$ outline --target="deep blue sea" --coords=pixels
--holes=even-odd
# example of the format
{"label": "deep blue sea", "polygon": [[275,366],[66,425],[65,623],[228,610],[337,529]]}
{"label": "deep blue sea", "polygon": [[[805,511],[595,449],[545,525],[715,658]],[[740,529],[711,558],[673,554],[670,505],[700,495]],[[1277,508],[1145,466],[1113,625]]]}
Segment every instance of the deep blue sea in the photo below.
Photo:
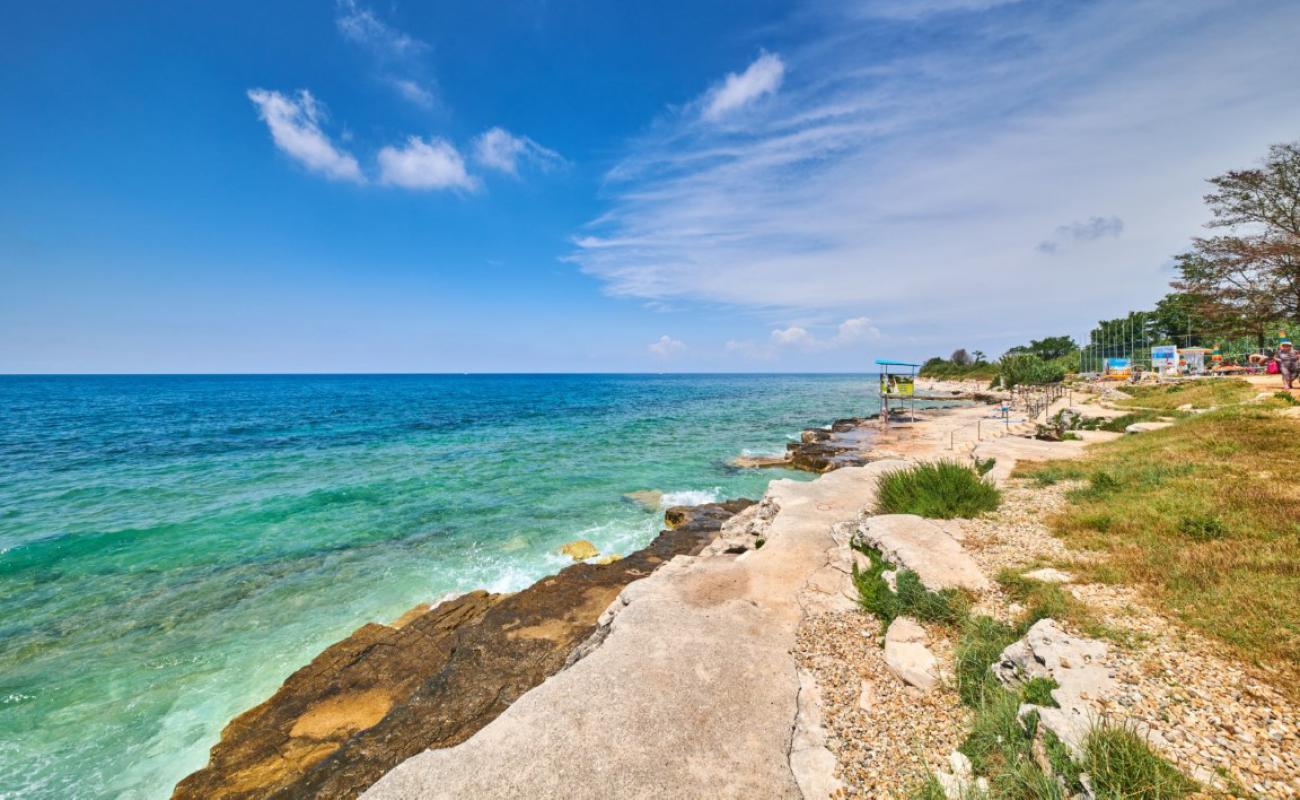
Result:
{"label": "deep blue sea", "polygon": [[366,621],[393,619],[414,604],[471,589],[516,590],[570,562],[554,551],[566,541],[587,537],[605,553],[625,553],[647,544],[661,527],[662,512],[625,499],[627,491],[665,492],[664,505],[761,494],[770,478],[806,475],[730,469],[726,461],[739,453],[778,453],[802,428],[877,410],[874,377],[809,375],[513,376],[294,376],[0,377],[0,798],[163,798],[182,776],[203,765],[225,722],[270,694],[289,673]]}

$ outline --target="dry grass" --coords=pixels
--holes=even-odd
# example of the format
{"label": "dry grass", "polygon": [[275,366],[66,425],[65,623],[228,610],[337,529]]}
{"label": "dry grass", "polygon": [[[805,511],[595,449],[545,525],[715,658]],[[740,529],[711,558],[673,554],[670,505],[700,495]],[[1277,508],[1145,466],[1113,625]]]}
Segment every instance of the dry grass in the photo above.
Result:
{"label": "dry grass", "polygon": [[[1138,585],[1181,622],[1220,639],[1248,661],[1275,668],[1291,679],[1300,677],[1300,484],[1300,421],[1279,417],[1269,403],[1232,407],[1186,419],[1168,429],[1123,438],[1093,448],[1087,459],[1069,464],[1025,465],[1019,473],[1046,482],[1075,479],[1087,482],[1068,494],[1072,504],[1051,522],[1056,532],[1076,546],[1104,551],[1109,557],[1095,568],[1092,578]],[[1203,398],[1207,389],[1195,383],[1181,393],[1167,394],[1174,407],[1190,394]]]}
{"label": "dry grass", "polygon": [[1253,398],[1259,389],[1242,380],[1223,378],[1208,378],[1187,381],[1175,384],[1128,386],[1122,387],[1123,391],[1133,396],[1133,400],[1121,400],[1115,404],[1124,407],[1155,409],[1172,411],[1185,404],[1201,409],[1231,405]]}

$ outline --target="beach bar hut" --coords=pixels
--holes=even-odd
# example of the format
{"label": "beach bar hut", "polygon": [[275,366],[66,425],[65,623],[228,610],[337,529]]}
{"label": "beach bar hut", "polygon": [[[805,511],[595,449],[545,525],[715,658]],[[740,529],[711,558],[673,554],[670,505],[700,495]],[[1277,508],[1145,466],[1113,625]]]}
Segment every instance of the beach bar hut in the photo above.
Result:
{"label": "beach bar hut", "polygon": [[887,426],[890,414],[890,402],[892,398],[895,402],[895,407],[901,408],[906,403],[909,407],[911,417],[914,422],[915,386],[916,372],[920,365],[913,363],[879,359],[874,362],[880,369],[880,385],[881,427]]}

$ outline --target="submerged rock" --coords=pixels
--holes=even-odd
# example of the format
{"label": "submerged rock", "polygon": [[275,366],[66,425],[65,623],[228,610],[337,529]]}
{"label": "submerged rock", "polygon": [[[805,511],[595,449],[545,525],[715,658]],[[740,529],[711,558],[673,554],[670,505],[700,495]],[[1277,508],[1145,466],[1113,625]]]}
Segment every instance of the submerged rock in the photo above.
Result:
{"label": "submerged rock", "polygon": [[404,627],[366,624],[289,677],[271,698],[229,722],[211,753],[208,765],[179,782],[172,797],[208,800],[227,798],[354,798],[394,766],[425,749],[450,747],[466,740],[533,687],[563,668],[570,654],[595,631],[598,618],[627,584],[647,575],[677,555],[696,555],[711,542],[725,520],[752,502],[740,500],[681,510],[676,528],[662,533],[646,548],[608,565],[577,563],[510,596],[471,592],[417,614],[419,607],[403,615]]}
{"label": "submerged rock", "polygon": [[629,501],[637,504],[649,510],[658,510],[662,504],[663,496],[663,492],[658,490],[639,490],[625,493],[623,497]]}
{"label": "submerged rock", "polygon": [[599,550],[589,540],[576,540],[562,546],[559,551],[562,555],[567,555],[575,561],[582,561],[599,555]]}

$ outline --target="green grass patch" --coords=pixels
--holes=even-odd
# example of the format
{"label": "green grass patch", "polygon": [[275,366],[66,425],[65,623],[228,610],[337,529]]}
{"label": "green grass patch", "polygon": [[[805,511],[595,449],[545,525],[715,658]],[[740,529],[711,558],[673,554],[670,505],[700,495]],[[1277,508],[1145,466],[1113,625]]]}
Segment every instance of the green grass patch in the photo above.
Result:
{"label": "green grass patch", "polygon": [[899,616],[907,616],[923,621],[956,624],[965,618],[970,604],[969,599],[960,591],[951,589],[935,592],[927,590],[913,571],[905,569],[897,570],[895,580],[898,592],[892,591],[883,576],[885,572],[896,568],[882,558],[878,550],[860,546],[859,550],[871,560],[871,567],[865,571],[854,570],[854,579],[864,608],[882,621],[886,626]]}
{"label": "green grass patch", "polygon": [[973,708],[978,708],[990,697],[996,698],[1004,690],[988,668],[999,659],[1002,650],[1022,636],[1023,630],[986,616],[975,616],[967,619],[962,627],[962,634],[955,652],[955,676],[959,695],[963,703]]}
{"label": "green grass patch", "polygon": [[1197,789],[1196,784],[1151,750],[1146,741],[1129,729],[1118,725],[1102,722],[1090,732],[1083,746],[1085,756],[1081,768],[1090,776],[1096,796],[1101,800],[1174,800],[1186,797]]}
{"label": "green grass patch", "polygon": [[1257,388],[1242,380],[1230,379],[1196,379],[1173,384],[1144,385],[1123,387],[1123,391],[1130,395],[1132,399],[1118,401],[1117,406],[1171,411],[1186,404],[1199,409],[1232,405],[1254,398]]}
{"label": "green grass patch", "polygon": [[1000,502],[1000,491],[971,467],[954,462],[941,461],[921,464],[887,473],[881,477],[878,484],[876,514],[913,514],[929,518],[947,519],[975,517],[982,513],[996,510]]}
{"label": "green grass patch", "polygon": [[[1296,435],[1295,422],[1273,413],[1281,405],[1270,398],[1264,403],[1232,406],[1186,418],[1170,428],[1093,445],[1087,458],[1069,464],[1026,465],[1016,473],[1042,484],[1086,478],[1086,485],[1067,493],[1068,507],[1049,521],[1055,532],[1075,547],[1102,552],[1105,559],[1087,570],[1107,582],[1136,586],[1173,618],[1225,642],[1244,660],[1280,670],[1279,687],[1300,697],[1300,582],[1300,481],[1300,436]],[[1239,389],[1197,389],[1204,398],[1209,392],[1232,393]]]}
{"label": "green grass patch", "polygon": [[1051,693],[1053,689],[1059,688],[1059,684],[1054,680],[1050,678],[1037,677],[1026,681],[1022,689],[1023,701],[1029,703],[1045,707],[1059,707]]}

